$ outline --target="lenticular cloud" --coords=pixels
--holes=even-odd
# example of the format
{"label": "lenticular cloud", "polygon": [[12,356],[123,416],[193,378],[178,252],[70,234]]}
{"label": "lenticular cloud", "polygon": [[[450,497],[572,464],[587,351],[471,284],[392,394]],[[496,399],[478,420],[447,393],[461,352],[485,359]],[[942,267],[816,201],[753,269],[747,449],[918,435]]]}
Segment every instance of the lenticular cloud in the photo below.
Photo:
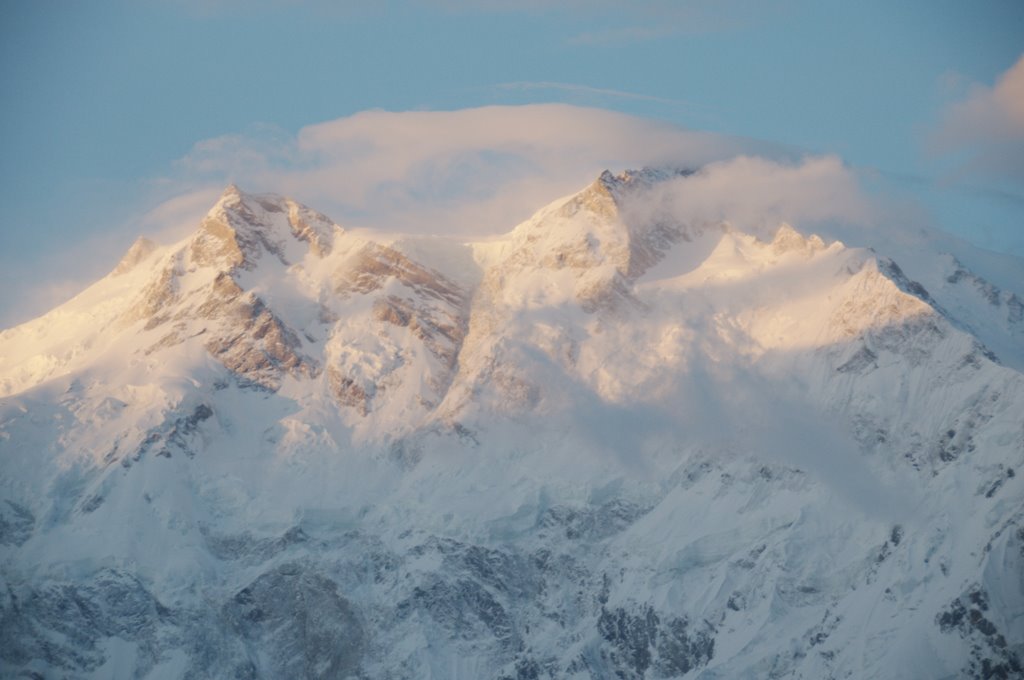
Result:
{"label": "lenticular cloud", "polygon": [[231,180],[249,189],[289,194],[317,206],[341,222],[405,232],[478,235],[503,232],[529,216],[538,205],[580,189],[604,169],[619,170],[653,165],[695,168],[744,154],[791,162],[796,154],[777,145],[747,139],[685,129],[665,123],[609,111],[558,104],[511,107],[486,107],[447,112],[404,112],[368,111],[303,128],[294,137],[272,129],[260,129],[245,135],[233,135],[202,141],[178,164],[179,180],[188,186],[221,186]]}

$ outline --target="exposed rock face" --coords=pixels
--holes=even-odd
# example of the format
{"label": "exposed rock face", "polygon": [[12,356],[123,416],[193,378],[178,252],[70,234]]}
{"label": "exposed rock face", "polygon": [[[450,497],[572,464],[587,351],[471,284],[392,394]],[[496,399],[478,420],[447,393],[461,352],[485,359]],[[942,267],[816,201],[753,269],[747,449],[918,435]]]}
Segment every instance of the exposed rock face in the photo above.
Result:
{"label": "exposed rock face", "polygon": [[108,660],[101,646],[108,639],[115,638],[131,642],[137,649],[136,672],[142,677],[154,669],[168,640],[163,637],[172,621],[171,612],[154,598],[136,577],[119,570],[103,569],[80,581],[50,583],[38,589],[25,590],[8,586],[3,596],[0,618],[0,658],[8,670],[21,667],[30,678],[33,667],[47,671],[77,674],[101,671]]}
{"label": "exposed rock face", "polygon": [[[298,239],[308,244],[311,252],[316,258],[323,258],[330,255],[333,247],[333,241],[338,228],[324,215],[298,203],[289,200],[285,202],[288,213],[288,222],[293,235]],[[266,211],[274,212],[282,208],[278,205],[264,200],[261,204]]]}
{"label": "exposed rock face", "polygon": [[679,677],[708,663],[714,655],[714,629],[706,625],[703,630],[691,631],[689,620],[676,617],[664,623],[651,607],[641,607],[639,612],[633,613],[623,607],[612,610],[602,608],[597,627],[602,639],[608,643],[602,651],[602,660],[614,669],[614,678],[645,678],[652,674],[657,677]]}
{"label": "exposed rock face", "polygon": [[947,256],[944,275],[934,292],[941,293],[944,307],[951,317],[970,330],[1003,361],[1020,371],[1024,369],[1024,361],[1016,350],[1024,345],[1024,306],[1020,291],[1005,290],[969,269],[957,257]]}
{"label": "exposed rock face", "polygon": [[158,281],[143,292],[143,302],[132,311],[130,318],[138,316],[146,318],[145,331],[171,326],[146,353],[181,344],[189,337],[204,336],[204,345],[211,355],[231,371],[244,383],[272,390],[278,389],[283,375],[310,377],[317,375],[320,369],[316,361],[303,354],[301,340],[257,296],[244,292],[228,272],[219,272],[211,283],[201,289],[191,292],[186,302],[171,292],[178,288],[171,270],[165,270]]}
{"label": "exposed rock face", "polygon": [[825,244],[817,234],[805,237],[787,224],[783,224],[778,229],[771,243],[773,252],[777,255],[798,252],[809,257],[825,248]]}
{"label": "exposed rock face", "polygon": [[418,294],[444,301],[452,305],[459,305],[465,302],[466,292],[439,272],[433,271],[414,262],[393,248],[372,243],[364,246],[337,276],[336,293],[343,295],[357,293],[366,294],[381,289],[389,280],[393,279]]}
{"label": "exposed rock face", "polygon": [[364,362],[365,354],[353,352],[349,334],[355,329],[342,325],[332,336],[327,368],[330,387],[339,403],[366,415],[375,409],[375,400],[383,398],[394,385],[421,380],[423,386],[413,398],[413,408],[431,409],[441,400],[454,375],[468,322],[470,293],[457,283],[439,272],[416,262],[393,248],[373,243],[361,246],[333,275],[334,292],[362,310],[359,314],[371,327],[380,328],[380,342],[385,348],[385,362]]}
{"label": "exposed rock face", "polygon": [[997,678],[1001,680],[1022,676],[1024,667],[1017,648],[1008,644],[1007,639],[994,622],[988,618],[990,614],[989,596],[983,588],[975,584],[969,591],[952,602],[947,609],[936,616],[936,622],[943,633],[957,635],[972,642],[972,652],[970,662],[964,670],[967,678],[984,679]]}
{"label": "exposed rock face", "polygon": [[337,290],[340,295],[369,294],[398,286],[396,293],[375,297],[373,304],[373,316],[377,321],[409,329],[447,369],[453,368],[465,331],[469,292],[439,272],[431,270],[414,262],[394,249],[371,243],[361,250],[339,275]]}
{"label": "exposed rock face", "polygon": [[311,378],[319,374],[319,365],[312,359],[301,354],[301,343],[295,332],[286,327],[258,298],[252,299],[245,296],[233,300],[231,305],[220,311],[229,322],[226,327],[234,330],[234,334],[225,334],[213,337],[206,341],[205,346],[208,351],[243,382],[274,390],[279,388],[282,375],[288,374],[298,378]]}
{"label": "exposed rock face", "polygon": [[8,500],[0,508],[0,545],[17,546],[22,544],[31,536],[35,523],[35,517],[29,509],[12,501]]}
{"label": "exposed rock face", "polygon": [[299,563],[289,563],[268,571],[234,595],[224,607],[224,614],[233,630],[245,641],[250,664],[248,669],[254,677],[335,678],[358,677],[365,644],[365,636],[362,626],[351,605],[339,592],[335,582]]}
{"label": "exposed rock face", "polygon": [[[188,457],[194,457],[202,445],[201,437],[197,437],[201,424],[213,416],[213,410],[206,404],[199,404],[189,413],[171,421],[167,421],[149,430],[136,451],[131,457],[122,458],[121,463],[125,468],[151,454],[169,458],[176,454],[182,454]],[[93,495],[83,506],[84,512],[92,512],[104,501],[103,495]],[[115,448],[105,459],[111,461],[115,459],[118,452]]]}
{"label": "exposed rock face", "polygon": [[[231,186],[204,220],[184,250],[172,253],[163,263],[158,275],[149,282],[123,320],[128,323],[145,319],[144,330],[163,329],[160,337],[146,354],[181,344],[191,337],[204,336],[204,347],[244,384],[277,391],[285,374],[305,379],[320,374],[319,363],[303,353],[300,338],[256,294],[246,292],[235,279],[247,270],[252,270],[266,254],[285,264],[289,264],[289,239],[304,243],[313,257],[320,258],[330,253],[332,239],[338,229],[324,216],[289,200],[271,196],[255,197],[246,195]],[[137,243],[124,260],[138,261]]]}
{"label": "exposed rock face", "polygon": [[[998,307],[1004,303],[1004,295],[998,287],[973,273],[955,258],[952,258],[953,270],[946,278],[947,283],[956,284],[966,283],[972,287],[992,306]],[[1005,295],[1005,300],[1010,306],[1015,300],[1018,306],[1020,304],[1013,293]],[[1013,309],[1008,311],[1013,316]]]}
{"label": "exposed rock face", "polygon": [[[259,238],[246,238],[230,225],[225,216],[213,215],[205,218],[201,224],[199,232],[191,244],[189,252],[190,261],[201,267],[221,267],[229,270],[236,267],[254,266],[253,260],[260,254]],[[251,260],[246,259],[247,254]]]}
{"label": "exposed rock face", "polygon": [[[172,607],[159,602],[142,582],[121,570],[98,570],[83,583],[54,581],[35,589],[8,588],[0,605],[0,662],[6,667],[60,668],[69,674],[99,672],[111,667],[110,639],[133,647],[141,674],[166,672],[180,650],[187,654],[181,676],[190,678],[213,674],[235,677],[349,678],[375,676],[386,669],[389,677],[416,679],[423,672],[401,639],[426,624],[438,647],[477,656],[483,649],[505,669],[498,677],[556,678],[587,667],[595,677],[674,677],[706,665],[714,653],[713,629],[637,605],[609,608],[609,577],[593,574],[553,545],[527,555],[432,536],[400,555],[365,537],[351,536],[343,543],[329,545],[296,529],[274,541],[249,536],[219,537],[210,546],[221,560],[242,560],[259,570],[253,581],[231,593],[220,591],[202,608]],[[580,636],[597,646],[583,653],[553,653],[543,643],[546,621],[557,621],[567,639]],[[274,557],[305,546],[313,550],[305,559],[271,566]],[[424,574],[419,566],[425,560],[438,560],[438,571]],[[563,588],[579,589],[578,599],[565,600]],[[327,553],[341,559],[344,566],[327,566]],[[361,607],[346,595],[342,582],[363,602]]]}
{"label": "exposed rock face", "polygon": [[158,275],[147,284],[133,306],[129,309],[124,318],[126,322],[130,323],[140,320],[146,320],[146,330],[156,327],[168,319],[166,311],[178,300],[179,282],[180,275],[174,262],[168,262],[163,266]]}
{"label": "exposed rock face", "polygon": [[273,256],[285,265],[292,264],[288,240],[294,239],[304,243],[314,256],[323,257],[330,253],[336,228],[328,218],[291,200],[269,195],[250,197],[233,186],[228,188],[214,208],[203,220],[189,247],[190,260],[199,267],[207,267],[252,269],[265,254]]}

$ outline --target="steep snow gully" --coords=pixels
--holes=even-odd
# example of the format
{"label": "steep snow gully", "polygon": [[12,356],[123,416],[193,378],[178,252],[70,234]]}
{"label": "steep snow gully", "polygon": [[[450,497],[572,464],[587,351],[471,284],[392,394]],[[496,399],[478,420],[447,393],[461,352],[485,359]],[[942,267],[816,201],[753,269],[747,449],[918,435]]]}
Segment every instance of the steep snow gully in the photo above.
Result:
{"label": "steep snow gully", "polygon": [[439,237],[388,237],[346,228],[287,198],[228,189],[190,237],[168,247],[141,238],[109,275],[51,313],[0,334],[0,668],[5,677],[132,678],[1012,678],[1024,673],[1024,307],[1019,292],[997,287],[959,255],[921,248],[848,247],[825,228],[816,236],[782,223],[752,230],[724,222],[693,223],[679,217],[656,189],[693,173],[646,170],[601,176],[577,194],[555,201],[503,237],[470,243]]}

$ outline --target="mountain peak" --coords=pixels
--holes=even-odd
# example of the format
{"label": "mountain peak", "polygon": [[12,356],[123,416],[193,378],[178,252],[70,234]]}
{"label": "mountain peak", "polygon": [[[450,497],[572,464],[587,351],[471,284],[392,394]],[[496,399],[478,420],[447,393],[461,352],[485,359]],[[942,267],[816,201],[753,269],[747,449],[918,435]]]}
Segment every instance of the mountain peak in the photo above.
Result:
{"label": "mountain peak", "polygon": [[217,203],[233,202],[242,200],[249,195],[234,183],[229,183],[222,192]]}
{"label": "mountain peak", "polygon": [[771,244],[773,251],[778,255],[789,252],[802,251],[808,254],[821,250],[826,246],[824,242],[816,233],[806,237],[787,223],[782,223],[777,230]]}
{"label": "mountain peak", "polygon": [[628,169],[616,174],[606,169],[600,175],[596,181],[600,183],[610,191],[617,196],[649,188],[659,183],[676,178],[689,177],[697,172],[692,169],[674,166],[663,166],[655,167],[645,166],[637,170]]}
{"label": "mountain peak", "polygon": [[[244,192],[236,184],[230,184],[204,218],[193,240],[190,253],[193,261],[201,266],[220,264],[229,267],[252,268],[263,252],[268,252],[283,264],[289,264],[303,257],[307,250],[320,258],[329,252],[335,235],[341,228],[324,215],[289,198],[274,194],[252,194]],[[305,247],[297,247],[296,241],[305,242]]]}
{"label": "mountain peak", "polygon": [[229,215],[235,218],[232,222],[234,226],[250,226],[254,223],[259,221],[260,213],[267,210],[274,212],[286,211],[285,205],[288,199],[272,194],[253,194],[244,191],[233,183],[226,187],[208,213],[206,217]]}
{"label": "mountain peak", "polygon": [[139,236],[112,271],[111,276],[120,276],[130,271],[157,249],[157,244],[144,236]]}

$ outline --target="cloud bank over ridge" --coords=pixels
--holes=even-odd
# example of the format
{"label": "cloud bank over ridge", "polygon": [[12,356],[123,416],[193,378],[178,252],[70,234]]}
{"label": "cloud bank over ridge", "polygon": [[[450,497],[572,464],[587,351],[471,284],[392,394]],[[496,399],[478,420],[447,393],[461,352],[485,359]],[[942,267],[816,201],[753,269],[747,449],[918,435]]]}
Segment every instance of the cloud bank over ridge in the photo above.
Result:
{"label": "cloud bank over ridge", "polygon": [[[125,249],[140,232],[166,244],[191,232],[228,183],[235,183],[248,192],[271,192],[290,196],[324,213],[345,227],[368,227],[387,233],[451,235],[469,239],[505,233],[549,202],[583,188],[606,168],[614,172],[651,166],[703,169],[699,176],[668,184],[651,199],[680,219],[727,221],[746,228],[828,220],[852,223],[870,223],[871,209],[854,173],[836,157],[804,157],[795,149],[757,140],[685,129],[668,123],[606,110],[561,104],[540,104],[521,106],[492,106],[451,111],[368,111],[302,128],[295,135],[268,125],[199,142],[163,177],[147,181],[149,194],[158,196],[141,216],[113,231],[122,234]],[[0,326],[41,313],[61,302],[68,291],[79,290],[111,268],[121,253],[110,251],[110,234],[96,242],[95,254],[79,252],[75,264],[49,276],[47,285],[32,287],[16,301],[0,300]]]}
{"label": "cloud bank over ridge", "polygon": [[580,189],[605,169],[616,171],[647,166],[667,166],[692,169],[707,167],[709,171],[688,184],[681,200],[694,203],[694,210],[732,220],[820,218],[823,210],[835,218],[858,219],[864,215],[853,174],[836,158],[802,159],[795,150],[755,140],[683,129],[674,125],[605,110],[558,104],[495,106],[446,112],[426,111],[399,112],[369,111],[303,128],[294,137],[269,129],[202,141],[178,165],[169,183],[203,193],[231,181],[250,191],[270,191],[292,196],[326,213],[344,225],[364,226],[401,233],[446,234],[474,237],[506,232],[547,202]]}

